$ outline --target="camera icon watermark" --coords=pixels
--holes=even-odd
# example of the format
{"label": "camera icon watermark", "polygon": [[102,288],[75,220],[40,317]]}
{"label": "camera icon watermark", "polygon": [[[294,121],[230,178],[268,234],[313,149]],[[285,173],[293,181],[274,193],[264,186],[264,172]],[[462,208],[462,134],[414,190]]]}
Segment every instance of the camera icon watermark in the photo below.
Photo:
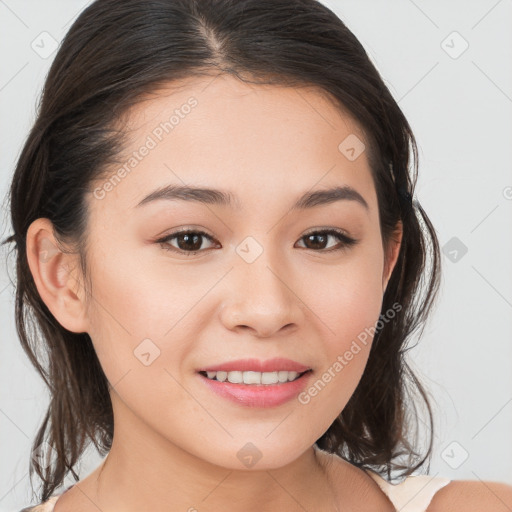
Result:
{"label": "camera icon watermark", "polygon": [[365,149],[365,145],[361,139],[354,134],[349,134],[338,146],[338,150],[350,161],[354,161],[363,153]]}
{"label": "camera icon watermark", "polygon": [[46,469],[50,466],[52,459],[56,459],[57,455],[54,449],[47,441],[43,441],[32,453],[32,458],[34,465],[38,466],[44,469]]}
{"label": "camera icon watermark", "polygon": [[454,263],[458,263],[465,255],[468,251],[467,247],[460,239],[456,237],[452,237],[442,248],[442,252],[448,259]]}
{"label": "camera icon watermark", "polygon": [[146,338],[135,348],[134,353],[135,356],[140,362],[146,366],[150,365],[160,356],[161,352],[158,346],[150,339]]}
{"label": "camera icon watermark", "polygon": [[40,250],[39,255],[39,259],[42,263],[46,263],[51,260],[54,256],[60,252],[58,248],[48,238],[44,238],[41,242]]}
{"label": "camera icon watermark", "polygon": [[252,443],[248,441],[237,453],[237,458],[241,461],[243,465],[249,468],[253,467],[262,457],[262,452]]}
{"label": "camera icon watermark", "polygon": [[469,457],[469,453],[461,444],[456,441],[452,441],[441,453],[441,458],[453,469],[458,469]]}
{"label": "camera icon watermark", "polygon": [[467,40],[457,31],[452,31],[441,43],[441,48],[453,59],[457,59],[469,48],[469,44]]}
{"label": "camera icon watermark", "polygon": [[236,248],[237,254],[248,263],[253,263],[263,252],[263,247],[251,236],[244,239]]}
{"label": "camera icon watermark", "polygon": [[46,59],[52,55],[56,50],[58,46],[58,42],[52,35],[45,31],[42,31],[31,43],[31,47],[42,59]]}

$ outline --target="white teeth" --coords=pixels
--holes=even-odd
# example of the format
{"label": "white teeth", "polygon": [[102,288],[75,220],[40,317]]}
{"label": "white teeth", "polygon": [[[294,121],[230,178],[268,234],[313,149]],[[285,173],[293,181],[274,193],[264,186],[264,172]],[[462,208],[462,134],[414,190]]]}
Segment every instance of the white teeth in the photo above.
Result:
{"label": "white teeth", "polygon": [[235,384],[241,384],[241,383],[250,385],[259,384],[270,385],[280,383],[290,382],[296,379],[299,374],[294,371],[276,371],[272,372],[236,371],[227,372],[223,371],[210,371],[206,372],[208,379],[215,380],[222,382],[228,381]]}
{"label": "white teeth", "polygon": [[242,383],[243,381],[243,372],[239,371],[232,371],[227,373],[227,380],[231,383],[236,383],[234,384]]}
{"label": "white teeth", "polygon": [[227,380],[228,373],[224,371],[221,371],[217,372],[212,372],[217,374],[216,375],[217,380],[223,382]]}
{"label": "white teeth", "polygon": [[294,372],[280,371],[282,372],[277,372],[277,377],[280,383],[281,382],[286,382],[288,379],[288,374],[290,373],[294,374],[295,373],[295,377],[293,377],[293,379],[297,376],[297,372]]}
{"label": "white teeth", "polygon": [[261,373],[252,371],[247,371],[243,373],[243,380],[244,384],[261,384],[261,377],[262,377]]}
{"label": "white teeth", "polygon": [[227,372],[220,372],[222,371],[217,372],[213,371],[213,372],[208,371],[207,373],[206,371],[208,379],[213,379],[218,378],[216,379],[220,381],[223,382],[227,379]]}
{"label": "white teeth", "polygon": [[278,381],[278,372],[266,372],[261,374],[262,384],[276,384]]}

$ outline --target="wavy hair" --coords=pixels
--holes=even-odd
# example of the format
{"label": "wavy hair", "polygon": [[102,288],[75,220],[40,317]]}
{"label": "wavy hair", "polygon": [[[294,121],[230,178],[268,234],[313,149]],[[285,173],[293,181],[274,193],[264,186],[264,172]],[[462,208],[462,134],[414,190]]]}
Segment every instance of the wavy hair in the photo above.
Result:
{"label": "wavy hair", "polygon": [[[8,197],[13,233],[1,243],[11,243],[16,260],[15,322],[21,345],[50,391],[50,403],[32,446],[32,455],[48,446],[54,457],[50,464],[41,465],[35,456],[30,459],[30,480],[35,471],[43,483],[41,501],[48,499],[69,472],[78,480],[74,467],[91,441],[103,457],[111,447],[114,425],[108,384],[88,334],[69,332],[57,322],[39,295],[26,258],[27,227],[37,218],[50,218],[57,240],[68,243],[79,253],[82,276],[87,276],[86,240],[88,216],[86,198],[95,180],[101,179],[122,150],[126,137],[118,121],[130,108],[160,87],[180,79],[227,73],[248,83],[317,88],[338,108],[356,120],[363,131],[377,195],[383,247],[388,247],[398,222],[402,221],[403,237],[398,259],[383,298],[382,313],[401,305],[392,321],[385,322],[376,330],[365,371],[346,407],[315,444],[359,467],[391,475],[391,471],[401,471],[401,476],[409,475],[432,457],[433,415],[427,393],[407,363],[408,340],[421,327],[421,334],[439,287],[440,255],[435,230],[414,194],[418,168],[417,145],[408,122],[357,38],[333,12],[317,0],[96,0],[81,13],[64,38],[47,75],[37,109],[37,115],[17,161]],[[422,452],[416,448],[411,427],[419,423],[413,393],[427,406],[431,438]]]}

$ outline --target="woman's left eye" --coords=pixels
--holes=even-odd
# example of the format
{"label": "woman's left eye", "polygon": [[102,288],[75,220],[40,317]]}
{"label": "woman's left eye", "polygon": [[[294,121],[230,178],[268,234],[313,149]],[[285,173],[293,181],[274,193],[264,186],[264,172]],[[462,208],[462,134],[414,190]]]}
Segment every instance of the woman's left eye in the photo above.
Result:
{"label": "woman's left eye", "polygon": [[[311,232],[301,237],[300,241],[305,240],[308,244],[312,244],[314,247],[304,247],[310,249],[316,252],[326,252],[337,251],[347,249],[358,243],[358,240],[349,237],[343,230],[331,229],[320,230]],[[212,243],[215,239],[203,231],[197,230],[182,230],[168,235],[156,241],[161,244],[164,249],[187,255],[194,255],[202,251],[202,238],[206,238]],[[324,247],[330,236],[338,239],[338,247]],[[176,239],[177,243],[177,247],[170,242]]]}
{"label": "woman's left eye", "polygon": [[357,244],[358,240],[348,236],[344,231],[332,228],[323,230],[310,232],[299,240],[304,240],[315,245],[324,245],[330,237],[334,237],[339,240],[338,247],[331,247],[326,249],[325,247],[320,248],[320,251],[327,252],[343,250],[347,249]]}

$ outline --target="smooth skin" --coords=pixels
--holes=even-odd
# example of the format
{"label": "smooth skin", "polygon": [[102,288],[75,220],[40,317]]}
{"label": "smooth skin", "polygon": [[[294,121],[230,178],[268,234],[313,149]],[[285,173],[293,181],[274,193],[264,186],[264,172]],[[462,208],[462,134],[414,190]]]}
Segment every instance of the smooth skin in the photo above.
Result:
{"label": "smooth skin", "polygon": [[[101,466],[63,495],[54,512],[167,510],[200,511],[332,511],[393,510],[392,504],[368,475],[340,458],[312,446],[344,408],[361,377],[370,351],[371,339],[308,405],[295,400],[277,407],[261,409],[235,404],[210,392],[197,373],[198,368],[236,359],[286,357],[312,367],[315,382],[345,352],[360,333],[375,325],[381,310],[383,295],[398,255],[401,239],[400,223],[386,252],[381,237],[376,193],[365,150],[355,161],[347,158],[337,147],[350,134],[366,140],[358,124],[314,88],[299,89],[248,84],[223,74],[171,84],[132,109],[125,125],[131,131],[120,161],[125,162],[154,136],[157,127],[194,97],[198,103],[112,188],[104,180],[93,185],[109,191],[102,197],[89,193],[88,260],[91,294],[86,294],[76,255],[60,252],[48,219],[34,220],[26,236],[29,264],[40,294],[55,318],[69,331],[89,333],[112,390],[115,430],[111,451]],[[429,510],[498,510],[501,503],[477,482],[455,482],[440,490]],[[208,187],[228,191],[236,199],[234,206],[162,199],[136,206],[148,194],[169,184]],[[342,200],[296,212],[290,208],[303,193],[347,184],[365,199],[368,208],[353,200]],[[205,231],[210,238],[199,238],[200,253],[187,256],[183,237],[158,241],[180,228]],[[358,243],[343,247],[333,234],[308,244],[305,235],[328,228],[341,229]],[[236,250],[249,236],[258,243],[262,253],[250,264]],[[249,443],[256,446],[262,458],[250,468],[244,466],[237,455]],[[135,355],[143,339],[159,355],[147,366]],[[465,488],[481,490],[482,505],[477,509],[465,501]],[[512,503],[512,487],[496,484],[503,501]],[[49,245],[51,257],[38,257]],[[113,166],[110,177],[121,167]]]}

